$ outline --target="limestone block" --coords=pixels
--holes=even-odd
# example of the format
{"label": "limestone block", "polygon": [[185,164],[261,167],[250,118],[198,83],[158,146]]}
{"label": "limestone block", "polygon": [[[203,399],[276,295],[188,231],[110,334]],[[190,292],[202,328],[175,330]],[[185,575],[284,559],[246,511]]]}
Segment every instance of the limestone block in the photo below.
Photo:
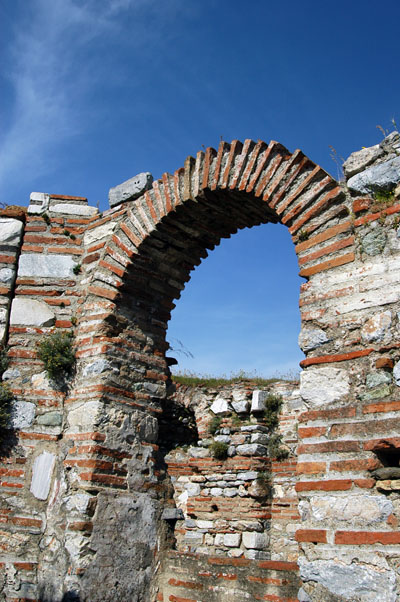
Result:
{"label": "limestone block", "polygon": [[226,533],[225,535],[224,533],[223,544],[224,546],[229,547],[235,548],[239,547],[241,538],[241,534],[239,533]]}
{"label": "limestone block", "polygon": [[366,380],[366,386],[369,388],[373,388],[383,384],[391,383],[392,379],[391,374],[383,370],[368,374]]}
{"label": "limestone block", "polygon": [[5,381],[15,379],[20,377],[21,375],[20,371],[16,368],[9,368],[4,372],[2,376],[2,380]]}
{"label": "limestone block", "polygon": [[378,158],[383,155],[383,151],[379,144],[366,148],[353,152],[343,164],[343,169],[346,177],[350,177],[363,170],[372,163]]}
{"label": "limestone block", "polygon": [[251,435],[251,443],[258,443],[262,445],[267,445],[269,440],[269,438],[266,434],[260,433],[255,433]]}
{"label": "limestone block", "polygon": [[246,548],[250,549],[264,550],[268,548],[269,540],[269,536],[265,533],[261,533],[254,531],[246,531],[242,533],[243,539],[243,543]]}
{"label": "limestone block", "polygon": [[253,480],[257,478],[258,474],[258,472],[254,471],[246,471],[248,472],[239,473],[237,476],[238,479],[245,481]]}
{"label": "limestone block", "polygon": [[189,497],[193,497],[199,495],[200,493],[200,485],[196,483],[188,482],[189,483],[185,483],[184,488],[187,492]]}
{"label": "limestone block", "polygon": [[142,172],[130,179],[114,187],[109,189],[109,202],[111,208],[120,203],[137,198],[150,188],[153,181],[152,173],[146,172]]}
{"label": "limestone block", "polygon": [[354,192],[362,194],[370,194],[378,190],[392,190],[400,180],[400,157],[394,157],[380,164],[373,166],[358,174],[350,178],[347,183],[348,188]]}
{"label": "limestone block", "polygon": [[304,327],[301,331],[298,338],[298,343],[300,348],[305,352],[307,352],[317,348],[330,340],[324,330],[317,328]]}
{"label": "limestone block", "polygon": [[400,361],[398,361],[394,366],[393,372],[393,376],[395,380],[395,382],[397,386],[400,386]]}
{"label": "limestone block", "polygon": [[216,435],[214,439],[216,441],[229,444],[231,441],[231,437],[227,435]]}
{"label": "limestone block", "polygon": [[187,531],[184,536],[184,542],[189,544],[192,545],[202,545],[204,536],[202,532],[194,531]]}
{"label": "limestone block", "polygon": [[210,492],[211,496],[215,497],[219,497],[223,495],[223,489],[218,487],[214,487],[210,489]]}
{"label": "limestone block", "polygon": [[362,237],[361,241],[362,249],[367,255],[371,256],[375,256],[381,254],[385,246],[387,238],[386,234],[380,226],[376,226],[374,229],[364,236]]}
{"label": "limestone block", "polygon": [[320,497],[315,496],[310,499],[310,506],[312,518],[317,521],[331,520],[364,522],[368,523],[380,521],[386,521],[393,511],[393,504],[389,499],[382,495],[348,495],[345,497],[326,496]]}
{"label": "limestone block", "polygon": [[201,458],[208,457],[210,454],[209,450],[205,448],[199,447],[193,447],[189,448],[188,452],[191,457]]}
{"label": "limestone block", "polygon": [[70,496],[65,499],[67,511],[77,512],[80,514],[85,514],[87,511],[89,503],[93,496],[86,493],[77,493]]}
{"label": "limestone block", "polygon": [[51,326],[55,323],[55,315],[47,303],[25,298],[15,297],[12,302],[10,317],[10,325]]}
{"label": "limestone block", "polygon": [[238,489],[235,487],[225,487],[223,493],[225,497],[230,497],[230,498],[234,497],[238,495]]}
{"label": "limestone block", "polygon": [[210,408],[210,409],[214,414],[219,415],[225,415],[229,413],[229,405],[227,400],[222,397],[218,396],[214,401]]}
{"label": "limestone block", "polygon": [[249,408],[249,402],[245,399],[242,400],[234,401],[233,400],[231,405],[238,414],[245,413],[247,413]]}
{"label": "limestone block", "polygon": [[181,509],[176,508],[172,507],[168,507],[163,510],[162,517],[160,517],[164,520],[180,520],[184,519],[184,515]]}
{"label": "limestone block", "polygon": [[48,496],[49,492],[52,474],[55,462],[55,455],[46,451],[35,458],[32,470],[32,477],[30,491],[37,499],[46,500]]}
{"label": "limestone block", "polygon": [[196,526],[200,529],[208,530],[209,529],[213,529],[214,527],[214,522],[209,520],[196,520],[195,522]]}
{"label": "limestone block", "polygon": [[7,285],[11,283],[13,279],[15,274],[15,270],[11,268],[3,268],[1,269],[0,270],[0,282]]}
{"label": "limestone block", "polygon": [[259,412],[264,410],[265,408],[265,401],[268,395],[268,391],[254,390],[252,396],[251,408],[251,412]]}
{"label": "limestone block", "polygon": [[104,404],[98,401],[88,401],[73,409],[69,411],[68,416],[68,422],[71,427],[80,427],[84,428],[90,426],[95,426],[101,418],[102,414],[104,410]]}
{"label": "limestone block", "polygon": [[94,376],[102,373],[112,368],[111,364],[108,360],[102,359],[97,359],[84,367],[83,372],[83,376],[87,377],[88,376]]}
{"label": "limestone block", "polygon": [[268,452],[267,448],[262,445],[255,443],[251,443],[253,444],[249,444],[237,445],[237,451],[238,455],[249,456],[267,456]]}
{"label": "limestone block", "polygon": [[116,223],[111,221],[86,232],[83,239],[83,244],[86,246],[92,245],[93,243],[98,241],[104,238],[109,236],[113,231],[115,227]]}
{"label": "limestone block", "polygon": [[348,394],[350,389],[349,375],[346,370],[332,367],[316,367],[301,372],[300,377],[300,394],[304,401],[314,406],[318,406],[339,400]]}
{"label": "limestone block", "polygon": [[361,330],[361,335],[362,339],[366,342],[377,342],[382,341],[386,333],[390,327],[392,320],[390,311],[386,311],[384,312],[378,313],[371,317],[364,325]]}
{"label": "limestone block", "polygon": [[378,571],[363,565],[359,565],[354,562],[348,565],[338,562],[327,560],[319,560],[308,562],[304,557],[300,557],[299,562],[301,579],[304,581],[310,581],[319,583],[336,596],[342,596],[347,600],[355,599],[365,602],[396,602],[396,580],[394,571],[390,570],[384,571]]}
{"label": "limestone block", "polygon": [[10,420],[12,428],[16,429],[20,429],[29,428],[32,424],[35,416],[36,410],[36,405],[30,402],[20,401],[14,401],[12,405],[11,415]]}
{"label": "limestone block", "polygon": [[5,245],[13,247],[19,246],[21,236],[23,228],[22,221],[10,218],[0,218],[0,245]]}
{"label": "limestone block", "polygon": [[19,261],[18,276],[44,277],[55,278],[74,278],[73,269],[77,262],[70,255],[48,255],[33,253],[30,254],[22,254]]}
{"label": "limestone block", "polygon": [[85,205],[81,205],[69,203],[60,203],[51,206],[50,211],[54,213],[83,216],[88,217],[94,216],[98,213],[98,209],[96,207],[92,207]]}

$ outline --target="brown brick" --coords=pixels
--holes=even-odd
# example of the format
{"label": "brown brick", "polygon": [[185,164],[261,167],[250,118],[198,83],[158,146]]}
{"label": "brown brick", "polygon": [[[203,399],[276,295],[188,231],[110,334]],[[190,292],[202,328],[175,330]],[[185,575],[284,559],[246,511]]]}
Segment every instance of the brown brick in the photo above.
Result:
{"label": "brown brick", "polygon": [[339,186],[325,194],[323,198],[312,206],[311,209],[301,214],[300,218],[295,221],[289,228],[289,232],[293,235],[308,221],[320,213],[325,209],[330,207],[330,202],[333,200],[338,198],[344,194],[342,190]]}
{"label": "brown brick", "polygon": [[342,354],[336,354],[321,356],[314,357],[305,359],[300,362],[300,366],[304,368],[310,365],[312,365],[324,363],[328,363],[346,361],[361,357],[365,357],[374,351],[375,349],[369,348],[346,353]]}
{"label": "brown brick", "polygon": [[356,408],[352,406],[345,406],[341,407],[332,409],[312,410],[302,413],[299,417],[299,422],[305,422],[319,420],[333,420],[339,418],[345,418],[354,417],[356,414]]}
{"label": "brown brick", "polygon": [[349,490],[352,485],[352,481],[349,479],[340,479],[336,480],[310,481],[305,481],[296,483],[295,488],[297,492],[306,491],[318,490],[325,491],[338,491]]}
{"label": "brown brick", "polygon": [[342,249],[354,245],[355,240],[353,235],[345,239],[342,239],[308,255],[302,257],[298,259],[299,266],[309,262]]}
{"label": "brown brick", "polygon": [[327,543],[327,534],[326,530],[308,529],[298,529],[295,534],[295,539],[299,542],[322,543]]}
{"label": "brown brick", "polygon": [[93,294],[97,296],[103,297],[108,299],[113,300],[119,295],[119,291],[110,289],[99,286],[90,285],[88,288],[88,292]]}
{"label": "brown brick", "polygon": [[304,268],[300,271],[299,275],[303,277],[308,277],[314,274],[331,269],[335,267],[347,264],[353,262],[355,258],[354,252],[352,252],[329,260],[308,268]]}
{"label": "brown brick", "polygon": [[318,473],[325,472],[326,467],[326,463],[324,462],[299,462],[297,465],[297,473],[302,474],[313,474]]}
{"label": "brown brick", "polygon": [[375,458],[368,458],[370,459],[348,460],[332,461],[330,464],[330,470],[342,472],[343,471],[358,471],[373,470],[380,467],[381,463]]}
{"label": "brown brick", "polygon": [[400,411],[400,401],[393,401],[389,402],[381,402],[377,403],[369,404],[363,407],[362,410],[364,414],[371,413],[383,413],[396,411]]}
{"label": "brown brick", "polygon": [[387,357],[380,357],[382,358],[378,358],[375,362],[375,367],[378,369],[386,369],[390,370],[393,368],[394,364],[393,360],[391,358]]}
{"label": "brown brick", "polygon": [[379,532],[357,531],[337,531],[335,535],[335,543],[345,545],[373,545],[377,544],[390,545],[396,545],[400,544],[400,531],[392,532]]}
{"label": "brown brick", "polygon": [[368,198],[358,198],[353,201],[353,211],[355,214],[368,210],[373,201],[372,199]]}
{"label": "brown brick", "polygon": [[296,245],[295,249],[297,253],[304,251],[339,234],[345,232],[351,228],[351,222],[349,221],[344,222],[344,223],[328,228],[321,233],[312,237],[305,241],[301,242]]}
{"label": "brown brick", "polygon": [[325,426],[323,427],[299,427],[298,429],[298,433],[299,437],[304,439],[305,438],[318,437],[326,434],[326,428]]}

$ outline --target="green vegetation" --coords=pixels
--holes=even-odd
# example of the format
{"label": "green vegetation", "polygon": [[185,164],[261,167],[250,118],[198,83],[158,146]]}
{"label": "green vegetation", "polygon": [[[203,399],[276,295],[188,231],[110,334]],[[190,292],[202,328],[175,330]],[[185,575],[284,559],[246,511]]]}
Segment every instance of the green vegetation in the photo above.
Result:
{"label": "green vegetation", "polygon": [[214,435],[217,431],[219,428],[222,421],[222,418],[214,415],[210,422],[208,428],[209,433],[212,435]]}
{"label": "green vegetation", "polygon": [[226,459],[227,455],[228,446],[226,443],[218,441],[214,441],[210,446],[209,448],[213,457],[220,460]]}
{"label": "green vegetation", "polygon": [[374,194],[374,199],[378,202],[384,204],[391,204],[394,200],[394,190],[390,191],[385,190],[381,190],[379,191],[375,191]]}
{"label": "green vegetation", "polygon": [[300,242],[303,242],[309,239],[309,232],[305,230],[300,230],[298,237]]}
{"label": "green vegetation", "polygon": [[73,272],[76,276],[77,275],[81,273],[81,264],[77,263],[79,264],[76,264],[73,268]]}
{"label": "green vegetation", "polygon": [[47,213],[43,213],[42,216],[42,217],[46,223],[48,225],[49,225],[51,220],[50,219],[49,215]]}
{"label": "green vegetation", "polygon": [[38,344],[38,358],[43,361],[46,371],[49,377],[55,380],[59,380],[66,377],[71,371],[75,363],[75,357],[72,345],[72,333],[68,332],[60,333],[57,332],[42,339]]}
{"label": "green vegetation", "polygon": [[286,448],[281,446],[282,442],[282,435],[278,434],[273,434],[268,443],[268,450],[270,457],[277,460],[281,460],[286,459],[289,455],[289,450]]}
{"label": "green vegetation", "polygon": [[271,430],[275,429],[279,423],[279,413],[281,409],[282,403],[282,399],[280,396],[269,394],[265,401],[264,420],[266,426]]}
{"label": "green vegetation", "polygon": [[298,374],[277,375],[273,377],[267,378],[260,376],[255,373],[246,372],[241,370],[228,376],[224,374],[220,376],[202,375],[189,372],[181,372],[170,375],[173,382],[189,386],[217,387],[237,383],[244,381],[248,381],[258,386],[263,387],[279,381],[288,381],[290,382],[298,380]]}
{"label": "green vegetation", "polygon": [[[7,383],[0,382],[0,431],[9,428],[9,422],[12,406],[13,395]],[[7,353],[7,348],[1,346],[0,351],[0,379],[8,366],[9,361]]]}

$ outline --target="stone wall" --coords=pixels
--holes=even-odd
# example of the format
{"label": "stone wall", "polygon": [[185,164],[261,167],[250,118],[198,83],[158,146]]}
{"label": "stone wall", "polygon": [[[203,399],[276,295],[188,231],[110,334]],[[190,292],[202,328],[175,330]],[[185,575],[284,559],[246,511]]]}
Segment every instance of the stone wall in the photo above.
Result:
{"label": "stone wall", "polygon": [[[0,579],[4,600],[132,600],[218,600],[229,594],[235,600],[358,600],[392,602],[399,597],[400,536],[398,530],[400,490],[399,468],[400,448],[399,428],[400,340],[399,136],[395,132],[377,146],[354,153],[344,166],[348,182],[339,184],[298,150],[292,154],[277,142],[235,141],[186,159],[184,167],[153,182],[147,173],[111,191],[112,208],[101,215],[82,198],[32,193],[29,209],[7,208],[0,214],[0,326],[10,363],[3,377],[14,397],[10,428],[2,438],[1,478]],[[271,432],[264,431],[261,413],[235,410],[252,399],[252,388],[220,392],[216,407],[215,392],[177,390],[172,398],[166,330],[170,314],[193,269],[221,239],[244,227],[279,221],[289,227],[304,279],[299,299],[302,322],[299,343],[304,352],[299,394],[294,395],[282,384],[284,403],[280,426],[291,456],[276,463],[265,452]],[[50,380],[38,356],[38,343],[56,332],[72,332],[77,363],[67,379]],[[208,416],[229,401],[218,435],[230,448],[227,460],[215,460],[206,446]],[[270,465],[273,476],[270,496],[253,495]],[[191,429],[176,428],[175,407],[179,407]],[[177,440],[168,443],[166,423]],[[243,521],[241,513],[255,515]],[[299,422],[296,442],[294,420]]]}

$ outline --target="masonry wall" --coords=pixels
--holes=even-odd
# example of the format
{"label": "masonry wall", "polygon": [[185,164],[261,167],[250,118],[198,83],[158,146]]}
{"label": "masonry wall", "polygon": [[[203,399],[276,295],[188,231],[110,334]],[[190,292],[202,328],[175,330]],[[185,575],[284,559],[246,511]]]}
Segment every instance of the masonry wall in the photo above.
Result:
{"label": "masonry wall", "polygon": [[[399,595],[399,410],[400,363],[399,322],[399,137],[394,133],[379,145],[353,154],[345,165],[347,185],[340,185],[299,151],[292,153],[276,142],[235,141],[188,158],[183,168],[152,183],[148,175],[112,192],[112,208],[101,215],[82,198],[33,193],[28,211],[9,207],[0,215],[0,323],[10,362],[3,376],[14,396],[10,427],[2,439],[1,484],[1,584],[4,600],[218,600],[229,594],[234,599],[296,600],[396,600]],[[254,430],[239,430],[234,409],[223,416],[221,437],[228,437],[237,454],[217,462],[208,454],[205,418],[196,414],[199,408],[211,417],[214,393],[194,392],[171,391],[166,327],[172,310],[193,269],[220,240],[241,228],[278,220],[288,225],[305,281],[300,292],[302,328],[298,342],[305,353],[297,404],[289,408],[287,391],[279,430],[291,432],[289,459],[274,463],[269,455],[257,454],[257,445],[268,448],[270,434],[251,410],[246,413]],[[37,354],[37,343],[55,332],[72,332],[77,360],[75,371],[61,384],[49,379]],[[176,403],[194,412],[198,435],[185,451],[166,446],[164,423],[170,408]],[[272,497],[252,495],[269,465],[273,476]],[[251,516],[255,528],[240,523],[238,508]],[[229,408],[233,408],[233,392],[226,393]],[[245,391],[243,400],[249,402],[254,391]],[[296,442],[292,421],[299,420]],[[241,446],[255,445],[249,455]],[[211,487],[215,475],[222,486]],[[245,473],[257,473],[256,478],[243,478]]]}

